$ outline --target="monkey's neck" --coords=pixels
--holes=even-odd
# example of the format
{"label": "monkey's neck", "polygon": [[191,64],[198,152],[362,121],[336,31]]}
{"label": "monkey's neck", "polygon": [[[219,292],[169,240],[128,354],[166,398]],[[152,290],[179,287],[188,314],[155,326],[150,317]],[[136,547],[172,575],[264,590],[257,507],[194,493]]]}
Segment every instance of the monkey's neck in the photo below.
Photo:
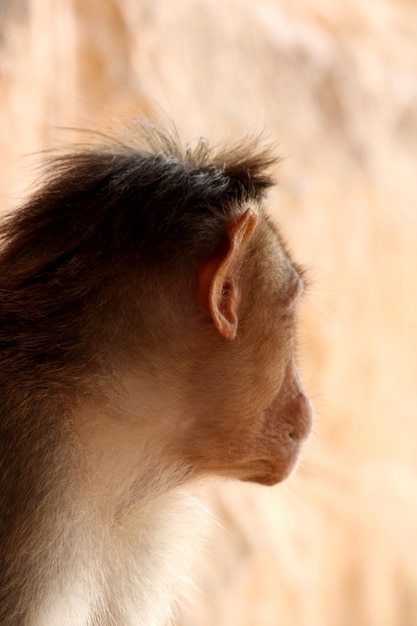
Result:
{"label": "monkey's neck", "polygon": [[178,487],[152,498],[148,492],[146,500],[131,502],[123,511],[121,507],[112,518],[108,513],[103,517],[101,507],[83,505],[78,512],[74,510],[72,520],[62,520],[67,526],[72,526],[69,544],[64,552],[68,552],[67,558],[56,564],[54,570],[59,573],[54,583],[45,594],[33,626],[110,626],[136,626],[141,623],[150,626],[167,626],[175,608],[175,602],[187,588],[192,566],[190,544],[194,531],[195,539],[200,539],[203,518],[201,506],[189,488]]}
{"label": "monkey's neck", "polygon": [[26,623],[36,626],[107,626],[116,624],[120,626],[135,626],[140,623],[149,626],[164,626],[169,623],[173,612],[174,602],[183,591],[190,573],[190,537],[193,526],[199,528],[200,508],[191,495],[182,490],[175,490],[152,503],[147,503],[147,508],[130,515],[129,522],[112,528],[87,515],[76,522],[82,535],[73,538],[71,559],[61,564],[60,577],[46,592],[35,619]]}
{"label": "monkey's neck", "polygon": [[91,419],[90,415],[80,415],[73,419],[74,433],[61,450],[61,460],[70,455],[73,461],[67,463],[63,484],[55,484],[43,503],[43,512],[37,521],[28,546],[21,546],[22,551],[31,550],[33,557],[26,573],[18,572],[17,576],[28,578],[26,588],[17,603],[21,620],[13,621],[12,610],[7,625],[42,626],[126,626],[164,626],[169,623],[174,601],[184,589],[191,568],[190,553],[193,531],[198,539],[204,526],[201,506],[192,494],[192,487],[184,484],[184,475],[172,464],[162,462],[158,445],[151,435],[138,428],[139,422],[120,422],[113,418]]}
{"label": "monkey's neck", "polygon": [[[167,624],[171,615],[174,601],[186,587],[192,564],[190,542],[199,544],[203,522],[202,507],[192,493],[192,486],[185,483],[185,475],[172,458],[168,459],[159,434],[139,426],[140,422],[119,420],[101,415],[96,419],[84,415],[75,425],[78,446],[81,459],[77,484],[79,511],[74,510],[73,552],[79,555],[65,573],[62,593],[50,597],[46,610],[36,625],[88,626],[133,625],[161,626]],[[55,615],[75,615],[74,621],[69,618],[67,623]]]}

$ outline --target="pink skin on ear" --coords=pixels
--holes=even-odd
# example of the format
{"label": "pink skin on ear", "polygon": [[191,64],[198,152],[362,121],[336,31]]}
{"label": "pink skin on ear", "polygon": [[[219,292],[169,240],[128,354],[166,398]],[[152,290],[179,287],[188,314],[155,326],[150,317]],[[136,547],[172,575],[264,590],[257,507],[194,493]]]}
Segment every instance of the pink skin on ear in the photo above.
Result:
{"label": "pink skin on ear", "polygon": [[227,249],[223,254],[208,262],[200,271],[198,279],[198,301],[200,306],[209,313],[218,332],[227,340],[233,340],[236,336],[238,325],[238,315],[240,300],[239,275],[239,267],[245,252],[246,246],[252,235],[257,223],[257,215],[252,209],[248,209],[237,221],[230,222],[227,228],[229,243]]}

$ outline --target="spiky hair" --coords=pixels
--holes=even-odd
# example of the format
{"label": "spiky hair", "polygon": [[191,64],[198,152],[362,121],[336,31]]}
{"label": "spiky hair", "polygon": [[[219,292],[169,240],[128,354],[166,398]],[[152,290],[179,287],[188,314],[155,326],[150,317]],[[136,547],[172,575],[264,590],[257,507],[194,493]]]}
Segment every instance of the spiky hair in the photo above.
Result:
{"label": "spiky hair", "polygon": [[186,257],[198,252],[204,254],[217,240],[234,211],[249,201],[258,201],[273,182],[267,171],[275,159],[265,150],[257,148],[254,142],[243,143],[229,150],[212,150],[203,138],[193,148],[180,142],[175,132],[168,133],[149,123],[137,123],[128,141],[110,140],[104,144],[83,146],[48,160],[44,182],[24,207],[5,223],[2,234],[7,244],[2,260],[29,255],[55,267],[64,258],[82,248],[91,250],[91,254],[142,253],[147,262],[168,260],[174,256],[179,248]]}
{"label": "spiky hair", "polygon": [[[62,340],[55,347],[73,351],[76,320],[87,307],[108,310],[103,304],[114,295],[113,285],[123,283],[131,285],[133,277],[153,270],[174,276],[179,267],[191,273],[197,263],[213,254],[225,238],[227,223],[249,202],[259,202],[265,191],[273,182],[267,171],[274,161],[269,152],[255,148],[252,141],[229,150],[211,150],[205,140],[199,140],[194,148],[182,144],[175,132],[168,133],[153,124],[136,123],[129,140],[110,139],[105,142],[83,145],[49,159],[43,181],[27,203],[5,221],[0,231],[3,247],[0,257],[0,288],[2,295],[0,306],[0,349],[14,345],[16,334],[30,344],[36,333],[44,334],[49,353],[53,342],[48,334],[57,332]],[[38,343],[33,353],[39,358],[42,351]]]}

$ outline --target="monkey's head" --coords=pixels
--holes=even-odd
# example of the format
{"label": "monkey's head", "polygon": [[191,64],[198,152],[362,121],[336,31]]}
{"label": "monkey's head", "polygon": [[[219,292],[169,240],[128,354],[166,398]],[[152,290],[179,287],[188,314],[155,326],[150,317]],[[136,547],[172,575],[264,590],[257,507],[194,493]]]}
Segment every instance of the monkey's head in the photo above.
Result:
{"label": "monkey's head", "polygon": [[300,445],[310,431],[311,411],[295,365],[295,327],[298,300],[303,290],[302,270],[293,263],[277,229],[264,208],[266,190],[274,183],[267,172],[275,159],[250,145],[213,154],[202,140],[193,151],[158,130],[144,126],[140,144],[127,146],[114,142],[102,147],[84,149],[53,161],[47,182],[8,224],[2,262],[8,271],[8,289],[16,295],[11,311],[20,324],[19,345],[28,367],[54,375],[57,388],[75,393],[102,408],[102,421],[127,431],[134,450],[134,441],[158,441],[158,449],[194,474],[212,473],[271,485],[284,479],[295,465]]}
{"label": "monkey's head", "polygon": [[241,479],[271,484],[284,480],[294,466],[301,443],[309,433],[311,426],[311,408],[300,379],[295,360],[295,330],[297,305],[303,290],[302,270],[292,262],[277,230],[265,213],[261,203],[249,202],[238,216],[228,223],[226,245],[197,271],[198,302],[204,314],[206,345],[201,345],[200,371],[192,381],[196,399],[195,406],[200,408],[197,426],[199,436],[189,448],[200,462],[207,465],[210,470]]}

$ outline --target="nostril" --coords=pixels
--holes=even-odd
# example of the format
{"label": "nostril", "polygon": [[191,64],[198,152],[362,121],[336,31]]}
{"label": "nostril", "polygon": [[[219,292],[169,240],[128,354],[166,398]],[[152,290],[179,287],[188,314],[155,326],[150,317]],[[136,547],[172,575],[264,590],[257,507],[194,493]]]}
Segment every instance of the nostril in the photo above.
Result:
{"label": "nostril", "polygon": [[296,432],[294,431],[289,431],[291,432],[287,433],[288,438],[293,442],[296,442],[296,444],[299,440],[299,438]]}

